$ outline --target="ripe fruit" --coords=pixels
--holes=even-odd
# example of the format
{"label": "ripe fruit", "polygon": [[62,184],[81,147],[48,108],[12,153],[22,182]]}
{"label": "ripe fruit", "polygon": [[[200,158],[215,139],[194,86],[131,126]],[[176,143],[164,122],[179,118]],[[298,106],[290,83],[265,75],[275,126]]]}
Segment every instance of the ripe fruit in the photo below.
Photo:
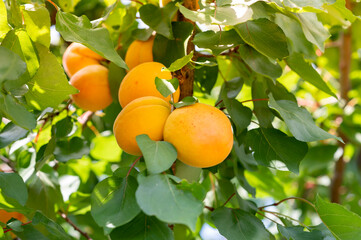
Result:
{"label": "ripe fruit", "polygon": [[143,41],[137,40],[133,41],[126,52],[125,61],[130,70],[142,63],[149,62],[153,62],[153,54],[152,50],[154,41],[154,35],[147,40],[148,41]]}
{"label": "ripe fruit", "polygon": [[68,76],[71,77],[78,71],[83,68],[90,65],[96,65],[100,64],[99,62],[104,58],[83,45],[79,43],[71,43],[64,53],[63,58],[63,63],[64,69]]}
{"label": "ripe fruit", "polygon": [[[120,86],[118,95],[120,104],[123,108],[129,103],[135,99],[146,96],[153,96],[161,98],[169,102],[170,96],[165,98],[160,94],[156,88],[155,81],[155,77],[158,77],[162,79],[172,79],[171,73],[167,71],[162,71],[162,67],[166,67],[162,64],[157,62],[150,62],[146,63],[143,63],[129,71],[122,81]],[[174,98],[174,102],[178,102],[179,98],[180,91],[178,87],[176,92],[173,94]]]}
{"label": "ripe fruit", "polygon": [[136,141],[136,136],[143,134],[147,134],[153,141],[159,141],[163,139],[163,131],[164,125],[170,113],[170,107],[168,103],[161,99],[153,96],[149,96],[136,99],[127,105],[119,114],[114,122],[113,131],[119,146],[127,153],[140,156],[141,152]]}
{"label": "ripe fruit", "polygon": [[71,85],[78,89],[80,92],[71,96],[76,105],[85,110],[95,111],[103,109],[110,105],[112,101],[108,80],[108,69],[101,65],[91,65],[85,67],[72,76],[70,80]]}
{"label": "ripe fruit", "polygon": [[226,115],[221,111],[215,107],[200,103],[196,103],[196,104],[176,109],[171,113],[166,122],[164,129],[164,140],[172,143],[177,150],[179,160],[191,166],[201,168],[210,167],[219,164],[227,157],[231,150],[233,145],[233,136],[231,124]]}
{"label": "ripe fruit", "polygon": [[12,218],[14,218],[22,222],[23,222],[27,219],[26,218],[23,214],[16,212],[8,212],[4,210],[0,210],[0,222],[5,223],[6,223]]}

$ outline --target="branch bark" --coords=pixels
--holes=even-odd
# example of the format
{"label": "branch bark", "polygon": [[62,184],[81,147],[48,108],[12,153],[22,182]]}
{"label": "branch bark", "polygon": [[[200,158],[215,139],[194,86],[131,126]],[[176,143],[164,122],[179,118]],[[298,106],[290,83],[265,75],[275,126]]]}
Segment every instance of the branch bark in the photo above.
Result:
{"label": "branch bark", "polygon": [[[343,33],[340,48],[340,59],[339,63],[340,75],[340,88],[341,100],[347,103],[349,99],[348,97],[348,93],[351,87],[350,79],[349,76],[351,63],[352,45],[352,33],[351,26]],[[336,203],[340,203],[340,198],[344,173],[345,165],[346,163],[344,158],[344,154],[337,160],[335,167],[334,174],[332,181],[330,196],[332,202]],[[352,4],[351,0],[346,0],[346,7],[352,11]],[[346,145],[347,140],[345,136],[340,132],[338,133],[343,139]],[[341,146],[344,150],[345,145],[343,144]]]}

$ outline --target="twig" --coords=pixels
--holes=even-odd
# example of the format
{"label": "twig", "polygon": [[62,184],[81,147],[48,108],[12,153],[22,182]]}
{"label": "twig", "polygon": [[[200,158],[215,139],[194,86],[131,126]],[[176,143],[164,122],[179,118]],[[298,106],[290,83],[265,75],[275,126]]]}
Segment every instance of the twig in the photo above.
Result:
{"label": "twig", "polygon": [[216,107],[223,102],[223,99],[222,99],[216,103],[215,106]]}
{"label": "twig", "polygon": [[224,206],[234,197],[236,193],[233,193],[225,202],[223,205]]}
{"label": "twig", "polygon": [[264,208],[272,206],[277,206],[282,203],[289,200],[297,200],[302,201],[306,203],[311,206],[317,211],[317,209],[316,209],[314,204],[313,204],[307,200],[302,198],[296,197],[288,197],[290,198],[286,198],[282,200],[281,200],[278,202],[268,205],[263,206],[258,208],[258,209],[262,211]]}
{"label": "twig", "polygon": [[213,212],[215,209],[213,207],[205,206],[203,207]]}
{"label": "twig", "polygon": [[59,8],[55,3],[50,0],[46,0],[55,7],[56,11],[60,10],[59,9]]}
{"label": "twig", "polygon": [[68,218],[66,214],[60,211],[58,212],[61,217],[68,223],[77,231],[87,239],[90,240],[92,240],[88,234],[80,229]]}
{"label": "twig", "polygon": [[263,99],[253,99],[242,101],[240,102],[243,103],[250,102],[263,101],[267,101],[270,99],[266,98],[261,98]]}
{"label": "twig", "polygon": [[2,155],[0,155],[0,159],[7,165],[10,167],[13,172],[17,172],[14,166],[14,163],[9,159]]}
{"label": "twig", "polygon": [[264,217],[265,218],[266,218],[274,223],[278,225],[279,223],[272,219],[263,214],[258,211],[256,213]]}
{"label": "twig", "polygon": [[129,175],[130,175],[131,171],[140,159],[141,157],[140,155],[134,162],[130,168],[126,176],[127,179]]}
{"label": "twig", "polygon": [[141,5],[144,5],[141,1],[137,0],[130,0],[133,2],[137,3]]}
{"label": "twig", "polygon": [[279,216],[281,216],[289,219],[296,222],[302,226],[308,229],[310,229],[309,227],[300,221],[289,216],[278,212],[275,212],[262,209],[261,211],[263,211],[263,212],[271,214],[279,218]]}

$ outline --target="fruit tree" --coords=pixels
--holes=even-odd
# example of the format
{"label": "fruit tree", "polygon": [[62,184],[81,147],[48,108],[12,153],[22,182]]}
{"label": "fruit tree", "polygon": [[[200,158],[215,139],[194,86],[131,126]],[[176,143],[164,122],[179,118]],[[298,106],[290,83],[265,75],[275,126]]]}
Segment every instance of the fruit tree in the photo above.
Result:
{"label": "fruit tree", "polygon": [[213,239],[246,240],[293,239],[361,240],[361,39],[361,4],[358,0],[60,0],[2,0],[0,4],[0,239],[49,240],[89,239],[102,240],[208,240]]}

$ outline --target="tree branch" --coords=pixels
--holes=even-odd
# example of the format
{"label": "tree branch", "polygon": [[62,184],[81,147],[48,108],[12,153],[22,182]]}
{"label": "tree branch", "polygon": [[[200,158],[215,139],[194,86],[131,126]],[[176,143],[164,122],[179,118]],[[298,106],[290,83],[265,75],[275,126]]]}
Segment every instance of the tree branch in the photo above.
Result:
{"label": "tree branch", "polygon": [[[340,48],[340,59],[339,63],[340,73],[340,89],[341,99],[347,103],[349,99],[348,97],[348,93],[351,87],[350,79],[349,76],[351,64],[352,44],[352,37],[351,26],[343,33]],[[340,198],[345,166],[344,153],[337,161],[335,166],[334,175],[332,181],[330,194],[331,202],[340,203]],[[346,7],[352,11],[352,5],[351,0],[346,0]],[[347,141],[345,136],[339,131],[339,134],[343,139],[346,145]],[[340,146],[344,149],[344,143]]]}
{"label": "tree branch", "polygon": [[91,238],[90,237],[87,233],[83,231],[79,228],[68,218],[66,214],[60,211],[58,212],[61,217],[68,223],[77,231],[83,236],[84,236],[86,239],[91,240],[93,239]]}

